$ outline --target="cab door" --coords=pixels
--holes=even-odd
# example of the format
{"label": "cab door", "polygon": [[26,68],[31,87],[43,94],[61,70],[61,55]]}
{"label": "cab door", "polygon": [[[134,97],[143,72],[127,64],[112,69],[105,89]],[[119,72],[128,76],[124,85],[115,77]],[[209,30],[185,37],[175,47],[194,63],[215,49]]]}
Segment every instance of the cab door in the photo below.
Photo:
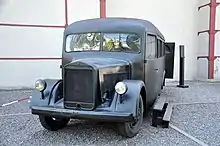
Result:
{"label": "cab door", "polygon": [[145,59],[145,83],[148,93],[148,101],[146,102],[153,102],[156,98],[157,94],[157,82],[156,84],[158,70],[157,61],[157,56],[156,52],[157,48],[157,40],[156,36],[152,35],[146,34],[146,41],[144,57]]}
{"label": "cab door", "polygon": [[163,84],[165,72],[165,60],[164,45],[164,40],[159,37],[157,39],[157,58],[156,63],[157,69],[156,76],[157,76],[155,81],[157,85],[156,86],[156,92],[158,96],[161,92]]}
{"label": "cab door", "polygon": [[172,79],[173,79],[174,73],[174,61],[175,47],[175,43],[166,42],[164,46],[165,52],[165,72],[166,70],[165,74],[165,78]]}

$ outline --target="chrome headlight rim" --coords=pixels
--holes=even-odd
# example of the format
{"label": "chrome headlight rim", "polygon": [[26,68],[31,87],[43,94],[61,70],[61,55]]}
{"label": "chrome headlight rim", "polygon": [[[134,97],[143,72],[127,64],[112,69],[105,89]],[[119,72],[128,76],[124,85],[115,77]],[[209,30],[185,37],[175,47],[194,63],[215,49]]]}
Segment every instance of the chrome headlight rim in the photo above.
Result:
{"label": "chrome headlight rim", "polygon": [[117,83],[116,82],[115,89],[116,93],[117,93],[121,95],[125,94],[126,93],[128,88],[127,89],[127,85],[123,82],[121,81]]}
{"label": "chrome headlight rim", "polygon": [[47,85],[45,80],[41,79],[39,79],[35,81],[35,89],[41,92],[42,92],[46,89],[46,85]]}

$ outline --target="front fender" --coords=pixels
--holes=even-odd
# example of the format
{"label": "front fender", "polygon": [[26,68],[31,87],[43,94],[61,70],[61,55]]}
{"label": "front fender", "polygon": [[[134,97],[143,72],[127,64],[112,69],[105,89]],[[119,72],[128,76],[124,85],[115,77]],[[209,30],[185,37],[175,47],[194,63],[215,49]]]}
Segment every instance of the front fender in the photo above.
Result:
{"label": "front fender", "polygon": [[42,93],[36,90],[34,90],[32,94],[32,98],[30,100],[30,107],[33,106],[47,106],[51,104],[49,103],[54,103],[57,97],[57,91],[59,90],[57,90],[59,86],[62,82],[62,80],[56,79],[45,79],[46,84],[47,84],[46,88]]}
{"label": "front fender", "polygon": [[120,112],[125,112],[132,113],[135,118],[136,114],[136,109],[139,103],[139,98],[141,93],[141,89],[144,88],[146,93],[146,90],[145,85],[143,81],[135,80],[126,80],[122,81],[127,85],[128,88],[126,93],[123,95],[118,95],[116,92],[115,97],[116,95],[115,111]]}

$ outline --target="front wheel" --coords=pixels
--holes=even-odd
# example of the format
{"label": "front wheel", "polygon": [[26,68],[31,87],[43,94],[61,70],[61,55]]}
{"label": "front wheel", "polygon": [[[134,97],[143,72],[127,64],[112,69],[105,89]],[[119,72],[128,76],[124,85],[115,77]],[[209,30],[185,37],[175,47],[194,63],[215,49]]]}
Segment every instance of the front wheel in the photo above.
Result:
{"label": "front wheel", "polygon": [[137,116],[134,121],[122,123],[118,123],[117,126],[118,131],[121,135],[126,137],[131,138],[137,135],[139,132],[141,128],[143,121],[143,116],[144,110],[143,101],[141,96],[140,94],[139,102],[137,110]]}
{"label": "front wheel", "polygon": [[56,131],[61,129],[65,127],[68,123],[70,119],[66,118],[68,119],[64,119],[49,117],[41,115],[39,115],[39,119],[42,126],[46,129],[52,131]]}

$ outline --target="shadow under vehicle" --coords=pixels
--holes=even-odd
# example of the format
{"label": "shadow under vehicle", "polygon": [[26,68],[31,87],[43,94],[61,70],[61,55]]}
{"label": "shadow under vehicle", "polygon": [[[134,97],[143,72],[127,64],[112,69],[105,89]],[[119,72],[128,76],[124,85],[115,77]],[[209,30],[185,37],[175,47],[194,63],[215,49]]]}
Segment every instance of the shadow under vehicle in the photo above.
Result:
{"label": "shadow under vehicle", "polygon": [[[120,134],[126,137],[134,137],[140,131],[144,115],[153,104],[163,88],[165,77],[172,78],[173,74],[173,65],[171,64],[174,56],[166,54],[165,48],[166,45],[164,37],[158,29],[150,22],[145,20],[130,18],[98,18],[94,19],[83,20],[73,23],[66,27],[64,31],[62,55],[62,63],[61,67],[62,75],[62,79],[40,79],[35,82],[35,90],[30,101],[30,106],[32,113],[38,115],[41,123],[43,127],[49,130],[55,131],[65,127],[70,119],[83,119],[100,120],[114,122]],[[167,62],[169,64],[168,71],[166,67]]]}

